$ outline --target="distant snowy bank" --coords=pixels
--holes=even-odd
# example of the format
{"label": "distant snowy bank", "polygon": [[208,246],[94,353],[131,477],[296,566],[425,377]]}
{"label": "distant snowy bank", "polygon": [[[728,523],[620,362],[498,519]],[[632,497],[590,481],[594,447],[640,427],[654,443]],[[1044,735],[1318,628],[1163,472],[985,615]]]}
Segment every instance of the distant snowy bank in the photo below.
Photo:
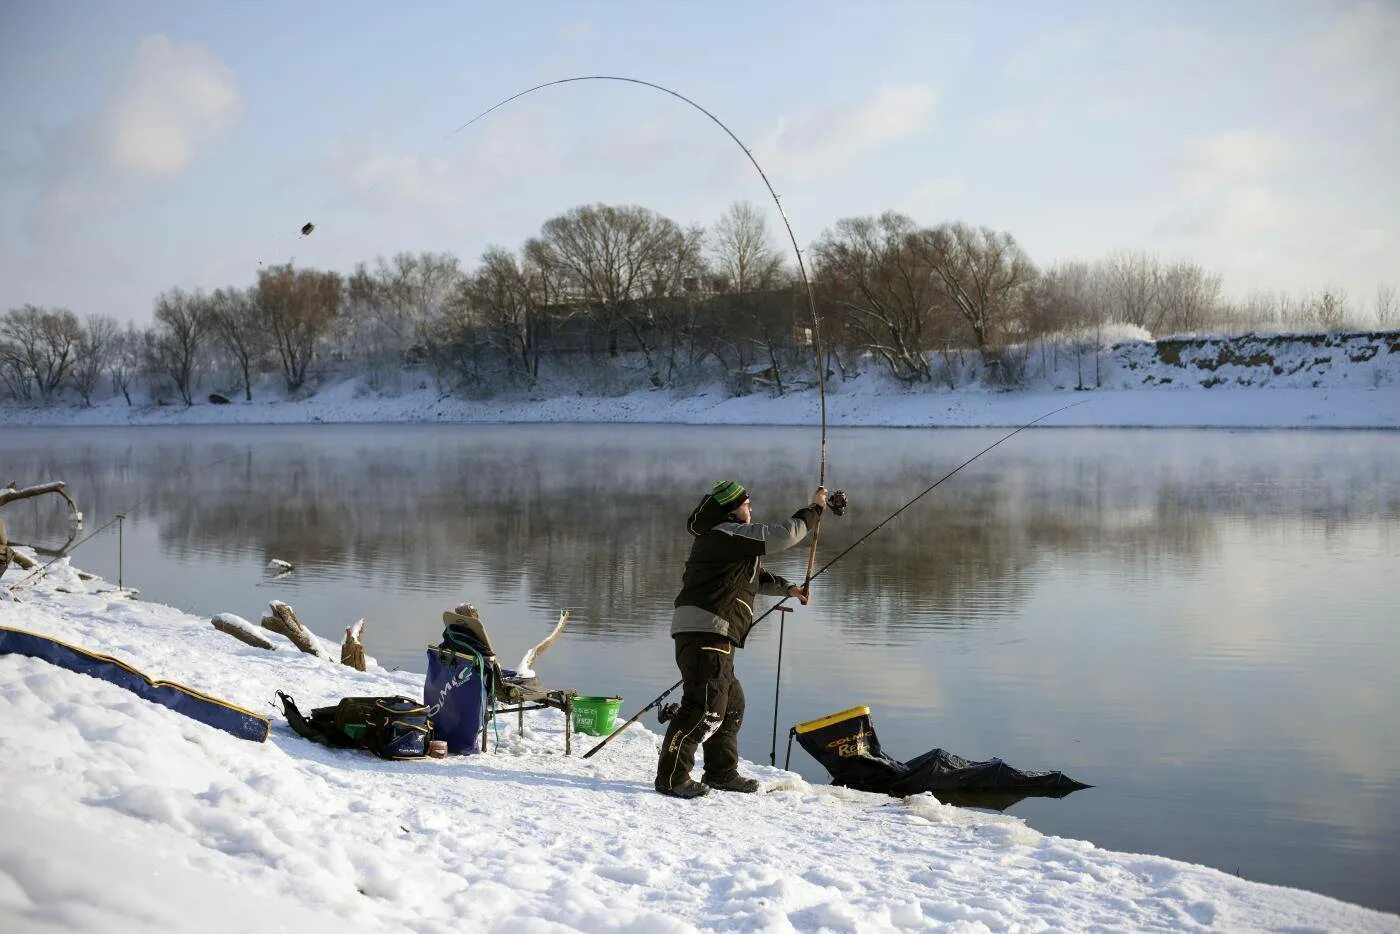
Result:
{"label": "distant snowy bank", "polygon": [[[1015,817],[948,807],[925,795],[901,800],[809,784],[791,773],[746,762],[770,792],[679,802],[651,791],[658,736],[643,727],[631,729],[594,760],[561,756],[559,713],[530,712],[522,735],[511,717],[501,718],[500,753],[396,763],[318,746],[296,736],[271,709],[275,690],[292,692],[305,709],[352,695],[417,694],[423,678],[374,666],[362,673],[290,649],[267,652],[220,635],[206,619],[127,598],[101,579],[82,579],[64,559],[38,584],[0,595],[0,625],[35,632],[130,662],[150,676],[180,682],[273,718],[271,739],[262,745],[216,731],[111,685],[28,657],[0,655],[0,826],[0,930],[121,932],[155,930],[441,931],[458,930],[681,932],[700,930],[1220,930],[1399,931],[1400,918],[1307,892],[1246,881],[1215,870],[1159,857],[1108,852],[1084,842],[1042,835]],[[2,582],[12,586],[27,573],[12,567]]]}
{"label": "distant snowy bank", "polygon": [[[893,379],[872,359],[861,360],[859,370],[827,381],[828,421],[834,426],[962,427],[1019,425],[1070,402],[1088,401],[1046,424],[1113,427],[1400,428],[1400,331],[1335,335],[1259,335],[1122,341],[1095,353],[1070,339],[1006,351],[994,365],[971,353],[934,354],[932,383],[908,384]],[[818,393],[812,381],[785,376],[785,392],[777,394],[772,372],[756,366],[738,385],[733,378],[682,388],[643,388],[626,360],[610,361],[609,391],[599,391],[597,375],[553,374],[531,390],[515,390],[481,398],[466,398],[434,388],[430,378],[414,370],[399,374],[400,391],[371,390],[360,377],[326,378],[314,394],[292,401],[265,383],[250,402],[128,405],[118,396],[91,405],[0,406],[0,424],[31,425],[358,423],[363,422],[532,423],[606,422],[770,425],[810,425],[818,418]]]}

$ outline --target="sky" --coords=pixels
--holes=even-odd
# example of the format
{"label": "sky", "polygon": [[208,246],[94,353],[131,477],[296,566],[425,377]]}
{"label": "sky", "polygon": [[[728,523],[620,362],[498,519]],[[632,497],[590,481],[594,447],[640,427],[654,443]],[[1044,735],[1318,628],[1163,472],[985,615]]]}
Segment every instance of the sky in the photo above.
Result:
{"label": "sky", "polygon": [[756,170],[718,126],[682,101],[644,86],[595,80],[542,89],[453,132],[499,100],[543,82],[592,73],[630,77],[670,87],[716,115],[753,153],[777,191],[803,250],[839,219],[897,210],[928,226],[955,220],[1011,232],[1040,267],[1132,249],[1195,262],[1223,276],[1227,296],[1343,289],[1353,307],[1370,308],[1379,284],[1400,284],[1400,2],[1380,2],[692,4],[358,4],[47,3],[7,0],[0,7],[0,310],[33,303],[145,322],[161,290],[252,285],[259,265],[280,262],[343,271],[400,251],[448,251],[470,268],[490,244],[516,249],[549,218],[584,203],[640,204],[684,224],[710,224],[738,199],[759,204],[778,238],[782,222]]}

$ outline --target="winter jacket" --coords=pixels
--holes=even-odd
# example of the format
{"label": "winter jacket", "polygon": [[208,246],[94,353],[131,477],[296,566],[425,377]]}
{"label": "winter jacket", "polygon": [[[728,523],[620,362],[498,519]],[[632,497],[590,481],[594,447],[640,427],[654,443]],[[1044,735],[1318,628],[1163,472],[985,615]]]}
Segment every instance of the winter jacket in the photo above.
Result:
{"label": "winter jacket", "polygon": [[784,596],[793,583],[762,568],[761,557],[793,547],[802,541],[815,524],[821,508],[814,504],[797,511],[788,521],[772,524],[753,523],[743,524],[728,519],[727,514],[713,525],[703,502],[688,522],[688,528],[695,537],[684,571],[681,591],[675,600],[671,634],[711,632],[742,648],[754,619],[754,594]]}

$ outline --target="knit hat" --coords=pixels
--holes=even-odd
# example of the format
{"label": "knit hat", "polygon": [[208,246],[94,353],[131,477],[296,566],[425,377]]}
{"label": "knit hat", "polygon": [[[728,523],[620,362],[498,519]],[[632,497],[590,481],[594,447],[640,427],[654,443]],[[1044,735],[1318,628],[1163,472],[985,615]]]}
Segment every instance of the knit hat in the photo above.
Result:
{"label": "knit hat", "polygon": [[749,497],[744,487],[735,481],[719,481],[707,492],[690,515],[687,522],[687,529],[690,534],[697,537],[728,519],[729,515],[743,504]]}
{"label": "knit hat", "polygon": [[737,482],[725,480],[716,483],[709,494],[720,505],[725,507],[731,511],[738,508],[749,497],[744,487]]}

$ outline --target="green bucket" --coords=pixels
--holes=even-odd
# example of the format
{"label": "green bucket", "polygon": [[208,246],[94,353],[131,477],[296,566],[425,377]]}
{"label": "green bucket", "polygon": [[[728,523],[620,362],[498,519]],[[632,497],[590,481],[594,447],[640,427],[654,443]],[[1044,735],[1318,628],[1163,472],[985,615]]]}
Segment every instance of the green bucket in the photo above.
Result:
{"label": "green bucket", "polygon": [[615,697],[579,696],[574,698],[572,708],[572,718],[573,728],[576,732],[597,736],[604,736],[612,734],[623,699]]}

